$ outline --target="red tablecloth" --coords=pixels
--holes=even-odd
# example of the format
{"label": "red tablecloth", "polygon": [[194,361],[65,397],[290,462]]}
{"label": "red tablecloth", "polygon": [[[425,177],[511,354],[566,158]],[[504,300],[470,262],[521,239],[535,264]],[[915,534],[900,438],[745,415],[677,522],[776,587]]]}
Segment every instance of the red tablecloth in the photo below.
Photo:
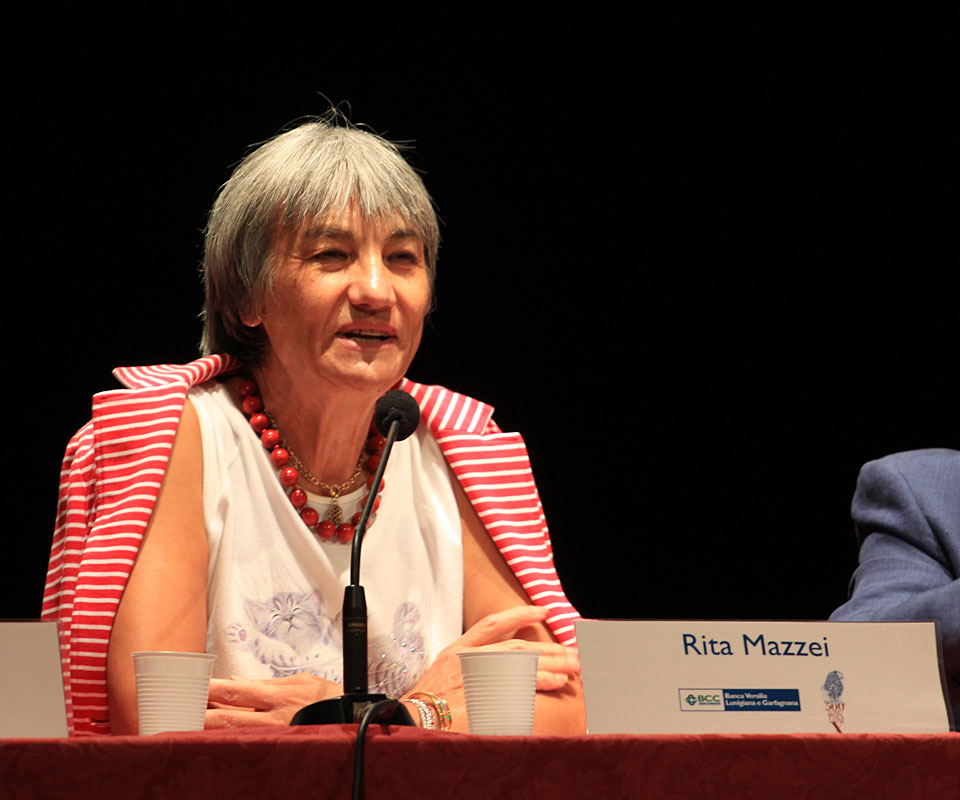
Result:
{"label": "red tablecloth", "polygon": [[[841,798],[931,798],[955,800],[960,797],[960,734],[926,735],[707,735],[536,737],[482,737],[373,726],[367,736],[366,798],[454,798],[487,800],[516,797],[552,800],[642,797],[671,798]],[[204,798],[257,799],[350,798],[356,725],[169,734],[154,736],[43,740],[8,739],[0,742],[0,798]]]}

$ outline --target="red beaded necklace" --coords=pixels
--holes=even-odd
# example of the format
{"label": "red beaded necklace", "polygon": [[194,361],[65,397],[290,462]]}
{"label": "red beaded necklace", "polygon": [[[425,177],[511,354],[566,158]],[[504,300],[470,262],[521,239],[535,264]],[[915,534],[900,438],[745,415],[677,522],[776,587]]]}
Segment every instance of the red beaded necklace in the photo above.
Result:
{"label": "red beaded necklace", "polygon": [[[354,514],[349,522],[342,522],[342,512],[338,500],[343,491],[353,485],[364,466],[372,472],[367,480],[368,494],[363,497],[360,506],[365,506],[385,442],[384,438],[371,424],[371,434],[366,442],[365,453],[361,455],[354,473],[348,481],[340,484],[326,484],[318,480],[304,468],[301,461],[284,443],[276,426],[264,408],[259,393],[259,388],[253,380],[243,379],[237,387],[242,399],[241,407],[252,428],[268,451],[271,462],[279,471],[280,484],[288,489],[290,502],[298,510],[301,520],[323,541],[338,539],[345,544],[351,541],[361,513]],[[325,519],[321,520],[318,510],[307,505],[308,499],[307,493],[296,485],[302,476],[329,494],[333,500]],[[372,513],[377,512],[385,482],[381,480],[378,495],[375,499]]]}

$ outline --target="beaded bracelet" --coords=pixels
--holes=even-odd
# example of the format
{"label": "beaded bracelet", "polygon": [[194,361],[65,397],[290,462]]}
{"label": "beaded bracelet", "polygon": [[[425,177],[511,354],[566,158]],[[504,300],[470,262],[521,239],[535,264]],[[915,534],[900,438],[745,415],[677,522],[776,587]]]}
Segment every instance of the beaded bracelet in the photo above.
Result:
{"label": "beaded bracelet", "polygon": [[452,727],[452,716],[447,702],[441,697],[429,692],[416,692],[410,695],[410,699],[419,698],[426,698],[434,707],[441,731],[449,731]]}
{"label": "beaded bracelet", "polygon": [[423,701],[417,698],[405,698],[402,702],[410,703],[416,707],[420,716],[421,726],[424,729],[436,729],[436,715],[429,705]]}

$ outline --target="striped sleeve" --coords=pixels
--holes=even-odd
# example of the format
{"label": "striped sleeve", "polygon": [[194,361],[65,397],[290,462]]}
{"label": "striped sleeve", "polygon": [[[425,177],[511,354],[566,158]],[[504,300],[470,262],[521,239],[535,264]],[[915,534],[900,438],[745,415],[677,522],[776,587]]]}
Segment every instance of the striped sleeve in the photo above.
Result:
{"label": "striped sleeve", "polygon": [[159,493],[184,404],[186,388],[177,384],[130,392],[126,390],[104,393],[95,397],[93,419],[72,439],[64,462],[58,515],[43,605],[43,618],[59,620],[64,673],[71,700],[73,733],[80,736],[110,732],[106,685],[107,650],[115,615]]}
{"label": "striped sleeve", "polygon": [[89,528],[94,481],[93,426],[91,421],[73,436],[69,443],[62,463],[56,521],[42,604],[41,619],[58,622],[62,667],[70,735],[75,734],[71,673],[71,648],[73,608],[79,567]]}
{"label": "striped sleeve", "polygon": [[482,435],[440,431],[437,436],[437,442],[495,544],[533,603],[548,609],[547,623],[560,643],[575,645],[574,621],[580,617],[566,598],[555,568],[549,532],[524,442],[517,433],[501,433]]}
{"label": "striped sleeve", "polygon": [[439,386],[423,385],[404,379],[399,386],[417,399],[422,415],[450,466],[495,544],[533,603],[548,608],[547,624],[560,643],[571,646],[576,644],[574,621],[580,617],[566,597],[555,568],[549,533],[525,444],[518,433],[503,433],[492,417],[493,407]]}
{"label": "striped sleeve", "polygon": [[42,618],[59,622],[64,677],[67,693],[71,735],[105,734],[110,731],[106,686],[106,657],[113,621],[158,496],[179,424],[188,388],[239,366],[234,357],[214,355],[184,365],[120,368],[113,373],[128,388],[95,395],[92,420],[71,439],[62,466],[57,518],[43,600]]}

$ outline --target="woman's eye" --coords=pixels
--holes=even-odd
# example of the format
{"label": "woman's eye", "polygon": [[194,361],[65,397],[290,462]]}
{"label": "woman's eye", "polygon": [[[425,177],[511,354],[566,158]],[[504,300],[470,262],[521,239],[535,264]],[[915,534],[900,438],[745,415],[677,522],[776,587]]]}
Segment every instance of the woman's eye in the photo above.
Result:
{"label": "woman's eye", "polygon": [[418,255],[416,253],[408,251],[400,251],[390,255],[388,258],[391,262],[403,264],[414,264],[418,263],[419,259]]}
{"label": "woman's eye", "polygon": [[336,262],[345,260],[349,257],[345,251],[336,249],[329,249],[320,251],[311,256],[311,260],[322,262]]}

